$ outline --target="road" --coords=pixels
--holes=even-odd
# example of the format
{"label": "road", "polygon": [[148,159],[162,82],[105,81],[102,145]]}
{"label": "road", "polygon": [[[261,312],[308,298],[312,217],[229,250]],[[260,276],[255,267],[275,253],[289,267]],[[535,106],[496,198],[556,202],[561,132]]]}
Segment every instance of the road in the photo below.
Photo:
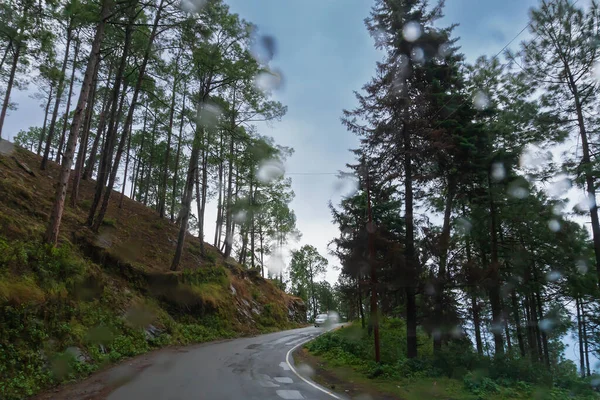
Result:
{"label": "road", "polygon": [[[177,349],[167,349],[146,355],[121,365],[57,393],[47,394],[54,399],[95,399],[123,400],[142,399],[146,400],[233,399],[279,400],[284,399],[342,399],[340,395],[331,393],[310,381],[304,380],[296,373],[290,353],[292,349],[324,332],[324,328],[309,327],[246,338],[203,344]],[[48,397],[40,396],[42,400]]]}

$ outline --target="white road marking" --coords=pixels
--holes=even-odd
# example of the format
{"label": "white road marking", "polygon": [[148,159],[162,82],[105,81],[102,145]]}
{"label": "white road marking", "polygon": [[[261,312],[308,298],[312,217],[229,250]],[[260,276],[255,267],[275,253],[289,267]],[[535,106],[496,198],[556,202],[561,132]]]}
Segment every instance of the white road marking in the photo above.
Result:
{"label": "white road marking", "polygon": [[[299,347],[303,344],[313,339],[311,337],[304,342],[298,344],[289,350],[286,355],[286,362],[289,367],[289,369],[301,379],[308,384],[314,388],[330,396],[335,399],[342,400],[343,398],[339,396],[308,380],[299,374],[290,362],[290,355]],[[322,332],[322,334],[326,332]],[[321,335],[316,335],[319,336]]]}
{"label": "white road marking", "polygon": [[282,361],[279,365],[282,369],[287,371],[290,370],[290,366],[289,363],[283,362]]}
{"label": "white road marking", "polygon": [[287,400],[304,399],[304,398],[300,392],[296,390],[277,390],[276,392],[278,396],[282,398]]}
{"label": "white road marking", "polygon": [[293,383],[293,380],[291,378],[287,377],[274,377],[273,379],[278,382],[281,383]]}

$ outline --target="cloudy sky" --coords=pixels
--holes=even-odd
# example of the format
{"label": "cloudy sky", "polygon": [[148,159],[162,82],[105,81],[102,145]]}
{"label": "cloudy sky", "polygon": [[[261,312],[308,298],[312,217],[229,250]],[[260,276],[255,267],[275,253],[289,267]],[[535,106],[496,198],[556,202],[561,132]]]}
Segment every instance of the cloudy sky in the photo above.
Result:
{"label": "cloudy sky", "polygon": [[[342,109],[354,107],[355,101],[352,93],[368,81],[380,56],[374,48],[363,22],[372,4],[371,0],[227,0],[234,12],[257,25],[262,33],[275,36],[279,48],[273,64],[284,72],[285,82],[283,89],[277,94],[277,99],[289,107],[289,112],[281,122],[269,127],[261,127],[261,134],[273,136],[278,143],[295,148],[295,153],[286,166],[286,174],[292,178],[296,197],[292,205],[298,219],[298,227],[303,235],[301,242],[294,245],[311,244],[330,259],[330,265],[337,265],[337,260],[327,254],[327,244],[338,232],[331,222],[328,201],[336,202],[353,187],[350,182],[340,182],[335,174],[353,159],[348,150],[357,145],[357,139],[340,124]],[[468,61],[473,61],[480,55],[494,56],[528,24],[528,9],[536,4],[537,0],[506,0],[500,1],[452,0],[447,2],[443,24],[458,23],[455,33],[460,39],[459,44]],[[18,110],[11,112],[4,124],[10,140],[21,129],[34,125],[41,126],[43,115],[37,101],[29,97],[36,90],[31,85],[28,91],[15,91],[11,100],[18,103]],[[337,278],[338,272],[330,268],[326,278],[333,283]],[[212,238],[214,226],[212,222],[207,226],[207,237]],[[512,46],[528,36],[524,32]],[[213,207],[208,214],[216,214]]]}

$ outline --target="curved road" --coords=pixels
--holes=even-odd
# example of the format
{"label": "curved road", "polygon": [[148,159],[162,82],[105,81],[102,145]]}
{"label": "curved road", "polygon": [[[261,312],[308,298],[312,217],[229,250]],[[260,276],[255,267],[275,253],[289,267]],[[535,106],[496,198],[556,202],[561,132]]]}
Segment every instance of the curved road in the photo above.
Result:
{"label": "curved road", "polygon": [[310,327],[245,338],[208,343],[176,349],[165,349],[133,359],[93,376],[82,382],[40,395],[35,399],[42,400],[50,399],[57,400],[75,399],[98,400],[102,399],[117,400],[184,400],[195,399],[218,400],[289,400],[300,399],[327,400],[343,398],[298,375],[290,354],[293,349],[323,333],[326,329]]}
{"label": "curved road", "polygon": [[[328,399],[341,398],[337,395],[332,396],[300,378],[286,360],[289,351],[298,345],[310,340],[323,332],[322,328],[309,327],[259,336],[191,347],[176,355],[170,354],[162,354],[147,368],[129,382],[109,394],[108,400],[155,399],[167,400],[192,399],[278,399]],[[288,362],[293,363],[291,355]]]}

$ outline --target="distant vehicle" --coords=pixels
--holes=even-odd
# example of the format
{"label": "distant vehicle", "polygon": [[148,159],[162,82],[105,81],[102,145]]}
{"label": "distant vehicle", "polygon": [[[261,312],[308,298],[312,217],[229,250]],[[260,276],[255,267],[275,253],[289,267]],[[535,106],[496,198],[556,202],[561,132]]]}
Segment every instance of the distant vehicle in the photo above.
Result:
{"label": "distant vehicle", "polygon": [[315,327],[318,327],[323,325],[327,322],[328,318],[328,314],[319,314],[315,319],[314,323]]}

